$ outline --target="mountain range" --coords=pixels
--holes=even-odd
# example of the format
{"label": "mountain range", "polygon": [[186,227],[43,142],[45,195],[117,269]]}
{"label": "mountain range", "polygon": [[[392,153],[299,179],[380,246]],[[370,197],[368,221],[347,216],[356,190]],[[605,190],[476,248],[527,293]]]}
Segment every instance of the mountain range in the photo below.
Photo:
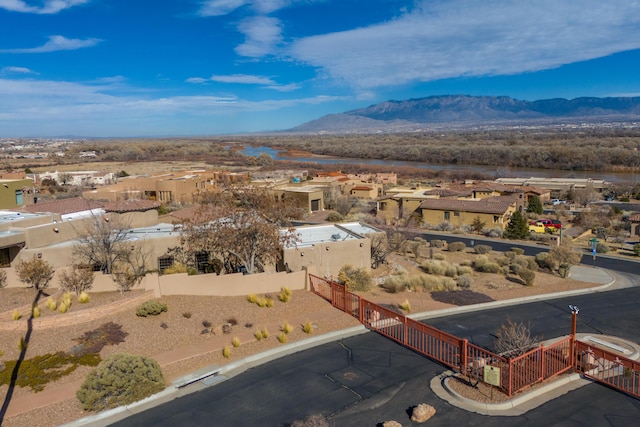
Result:
{"label": "mountain range", "polygon": [[582,97],[569,100],[560,98],[531,101],[520,100],[504,96],[485,96],[447,95],[397,101],[393,100],[338,114],[330,114],[288,130],[288,132],[315,133],[344,133],[403,132],[447,128],[445,127],[459,128],[479,126],[510,126],[526,124],[543,125],[566,123],[589,122],[636,121],[640,120],[640,97]]}

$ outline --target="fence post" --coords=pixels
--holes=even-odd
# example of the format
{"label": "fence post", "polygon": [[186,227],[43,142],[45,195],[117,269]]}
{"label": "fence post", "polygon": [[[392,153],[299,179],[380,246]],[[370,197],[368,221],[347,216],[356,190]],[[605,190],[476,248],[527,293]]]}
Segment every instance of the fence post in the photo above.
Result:
{"label": "fence post", "polygon": [[363,301],[362,297],[358,296],[358,304],[359,310],[358,319],[361,324],[364,324],[364,309],[362,301]]}
{"label": "fence post", "polygon": [[461,354],[459,370],[462,374],[466,373],[467,361],[467,352],[468,340],[466,339],[462,339],[461,342]]}
{"label": "fence post", "polygon": [[408,334],[408,330],[407,317],[405,316],[402,317],[403,321],[403,342],[405,346],[409,346]]}
{"label": "fence post", "polygon": [[545,358],[545,349],[543,344],[541,344],[539,348],[540,354],[540,367],[541,367],[539,380],[544,380],[546,376],[545,375],[545,362],[544,364]]}
{"label": "fence post", "polygon": [[509,397],[512,397],[513,379],[513,368],[512,370],[513,365],[513,361],[512,359],[508,359],[509,364],[508,373],[508,387],[507,391]]}

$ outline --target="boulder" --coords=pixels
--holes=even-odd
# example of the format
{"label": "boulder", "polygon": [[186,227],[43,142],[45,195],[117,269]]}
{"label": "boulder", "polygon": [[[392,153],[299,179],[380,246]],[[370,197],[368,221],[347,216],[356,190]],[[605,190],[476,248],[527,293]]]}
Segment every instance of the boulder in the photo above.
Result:
{"label": "boulder", "polygon": [[422,403],[417,406],[413,408],[411,419],[412,422],[423,423],[430,419],[436,412],[434,407],[425,403]]}
{"label": "boulder", "polygon": [[399,422],[392,420],[388,421],[385,421],[382,425],[382,427],[402,427],[402,426]]}

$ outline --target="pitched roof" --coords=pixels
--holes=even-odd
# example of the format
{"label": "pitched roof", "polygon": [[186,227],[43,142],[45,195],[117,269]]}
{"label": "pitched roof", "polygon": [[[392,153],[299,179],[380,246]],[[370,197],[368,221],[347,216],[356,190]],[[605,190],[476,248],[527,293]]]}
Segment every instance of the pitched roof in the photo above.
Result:
{"label": "pitched roof", "polygon": [[508,196],[498,196],[476,200],[470,199],[459,200],[455,199],[427,199],[422,202],[420,206],[421,209],[446,210],[483,213],[489,213],[504,214],[515,201],[514,197]]}
{"label": "pitched roof", "polygon": [[22,210],[32,213],[53,213],[63,215],[95,209],[102,208],[104,203],[96,201],[85,199],[81,197],[76,197],[72,198],[60,199],[41,201],[33,205],[25,206]]}
{"label": "pitched roof", "polygon": [[103,209],[107,212],[114,212],[118,213],[131,212],[142,212],[154,209],[156,209],[161,206],[161,203],[156,201],[150,200],[119,200],[121,201],[109,202],[104,204]]}
{"label": "pitched roof", "polygon": [[357,191],[369,191],[373,190],[373,188],[369,186],[355,186],[351,189]]}

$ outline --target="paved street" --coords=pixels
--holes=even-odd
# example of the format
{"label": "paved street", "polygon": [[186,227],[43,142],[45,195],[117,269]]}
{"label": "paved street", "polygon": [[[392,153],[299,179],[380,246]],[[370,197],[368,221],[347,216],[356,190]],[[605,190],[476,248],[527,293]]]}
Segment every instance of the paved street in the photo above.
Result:
{"label": "paved street", "polygon": [[[439,426],[462,425],[502,426],[506,425],[619,426],[640,425],[640,401],[597,384],[592,384],[576,390],[518,417],[488,417],[459,409],[436,397],[429,387],[429,380],[447,369],[374,333],[369,333],[301,352],[259,367],[198,393],[192,394],[126,419],[115,425],[164,426],[186,425],[241,426],[282,426],[313,413],[326,414],[336,426],[374,426],[388,419],[395,419],[410,427],[408,412],[413,405],[425,402],[434,405],[438,412],[430,424]],[[512,320],[531,321],[535,334],[542,334],[547,338],[569,334],[570,316],[567,304],[580,306],[578,332],[610,334],[640,343],[640,319],[637,308],[640,303],[640,287],[613,291],[508,307],[429,320],[428,323],[483,345],[492,345],[492,333],[508,315]]]}

